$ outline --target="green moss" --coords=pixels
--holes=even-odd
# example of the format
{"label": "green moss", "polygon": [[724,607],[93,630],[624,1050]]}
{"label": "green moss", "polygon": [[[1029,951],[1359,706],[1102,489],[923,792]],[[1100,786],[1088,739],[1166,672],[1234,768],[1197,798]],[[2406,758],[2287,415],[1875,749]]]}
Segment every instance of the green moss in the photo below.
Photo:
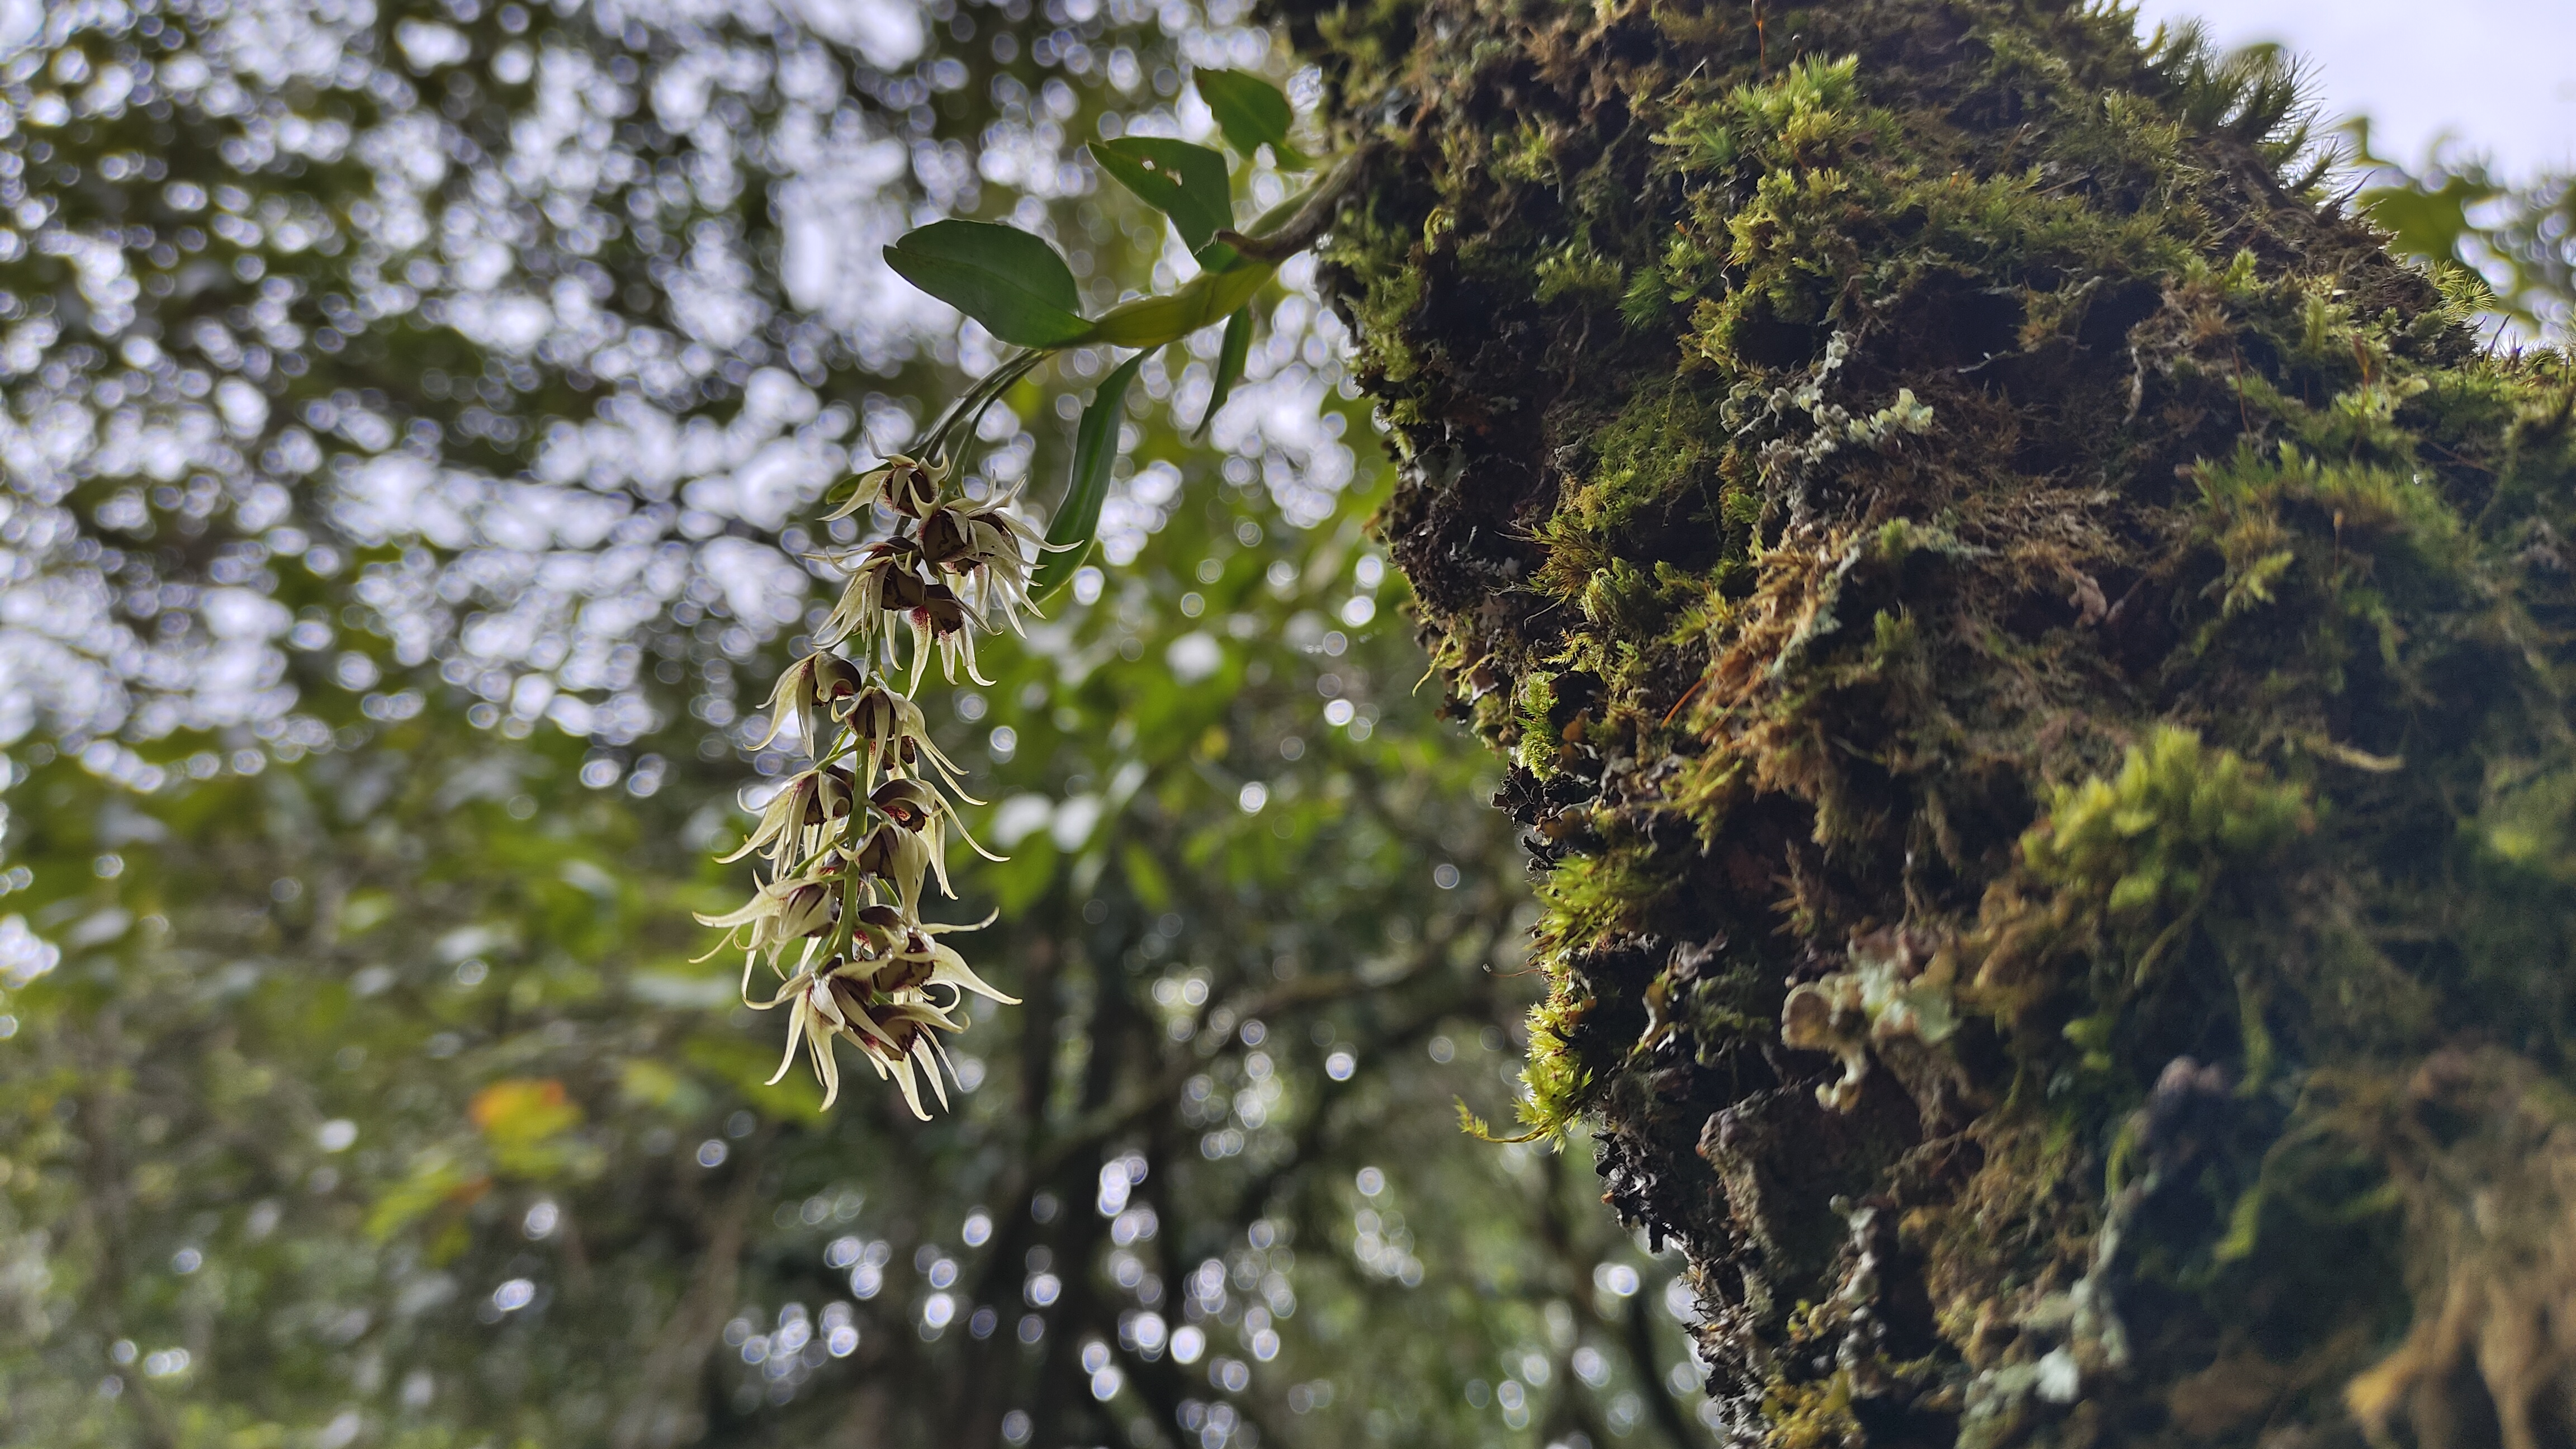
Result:
{"label": "green moss", "polygon": [[1534,122],[1523,122],[1507,141],[1497,147],[1492,159],[1496,174],[1507,180],[1520,183],[1553,183],[1556,179],[1554,152],[1545,129]]}
{"label": "green moss", "polygon": [[1536,269],[1536,300],[1550,303],[1572,294],[1595,298],[1623,296],[1625,280],[1620,266],[1577,241],[1543,258]]}
{"label": "green moss", "polygon": [[2143,746],[2130,748],[2119,774],[2057,789],[2045,819],[2023,837],[2022,854],[2032,874],[2052,888],[2098,896],[2112,916],[2131,916],[2207,896],[2227,871],[2258,862],[2315,823],[2304,790],[2264,779],[2261,771],[2230,751],[2208,749],[2194,731],[2159,725]]}
{"label": "green moss", "polygon": [[1670,283],[1659,269],[1649,266],[1639,269],[1628,278],[1621,296],[1620,315],[1623,322],[1632,329],[1645,329],[1664,321],[1670,314],[1672,301],[1678,300]]}
{"label": "green moss", "polygon": [[1580,1031],[1583,1014],[1590,1004],[1568,975],[1552,977],[1549,997],[1531,1012],[1527,1025],[1528,1049],[1522,1076],[1525,1090],[1518,1109],[1522,1123],[1534,1133],[1561,1138],[1594,1103],[1592,1098],[1593,1074],[1578,1058],[1572,1046]]}
{"label": "green moss", "polygon": [[1540,890],[1541,918],[1534,930],[1534,957],[1548,973],[1550,993],[1531,1013],[1529,1058],[1524,1070],[1523,1122],[1534,1130],[1558,1135],[1581,1114],[1601,1106],[1598,1090],[1604,1070],[1614,1069],[1617,1046],[1585,1028],[1602,1003],[1595,982],[1581,969],[1580,960],[1604,942],[1634,933],[1639,904],[1662,893],[1652,855],[1632,848],[1578,856],[1544,882]]}
{"label": "green moss", "polygon": [[[2413,1187],[2473,1158],[2397,1131],[2408,1102],[2468,1101],[2478,1143],[2533,1140],[2576,1040],[2576,740],[2563,705],[2576,680],[2576,376],[2557,354],[2485,355],[2461,325],[2472,292],[2404,269],[2324,191],[2280,56],[2220,57],[2181,33],[2151,53],[2118,9],[1943,0],[1772,9],[1644,3],[1570,8],[1468,1],[1380,16],[1365,43],[1290,5],[1289,22],[1360,125],[1412,97],[1328,257],[1408,473],[1382,520],[1466,718],[1519,766],[1509,794],[1540,847],[1547,1002],[1532,1022],[1529,1122],[1598,1121],[1611,1202],[1683,1244],[1701,1272],[1716,1393],[1778,1443],[2228,1444],[2347,1433],[2344,1385],[2367,1422],[2494,1411],[2472,1342],[2423,1330],[2409,1283],[2522,1304],[2483,1263],[2502,1259]],[[2410,1087],[2464,1030],[2512,1060]],[[1904,1225],[1819,1248],[1818,1222]],[[2509,1251],[2576,1253],[2531,1227]]]}
{"label": "green moss", "polygon": [[1762,1407],[1774,1427],[1771,1442],[1783,1449],[1838,1449],[1867,1439],[1853,1411],[1853,1396],[1848,1374],[1836,1373],[1819,1384],[1782,1386],[1774,1391]]}

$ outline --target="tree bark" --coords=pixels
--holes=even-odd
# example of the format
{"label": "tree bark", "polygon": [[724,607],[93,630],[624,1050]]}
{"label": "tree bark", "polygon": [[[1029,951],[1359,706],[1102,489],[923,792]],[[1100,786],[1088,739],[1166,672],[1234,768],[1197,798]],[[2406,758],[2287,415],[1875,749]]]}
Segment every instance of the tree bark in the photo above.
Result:
{"label": "tree bark", "polygon": [[2560,357],[2482,351],[2458,296],[2395,261],[2317,177],[2283,65],[2137,41],[2128,16],[2047,0],[1876,0],[1792,9],[1674,0],[1398,0],[1326,10],[1282,0],[1342,126],[1379,144],[1325,256],[1402,469],[1382,522],[1459,713],[1514,764],[1503,794],[1543,868],[1541,948],[1553,989],[1532,1023],[1531,1114],[1598,1125],[1609,1203],[1689,1256],[1711,1386],[1737,1441],[1818,1444],[2567,1444],[2576,1434],[2576,1109],[2570,1109],[2571,733],[2571,375]]}

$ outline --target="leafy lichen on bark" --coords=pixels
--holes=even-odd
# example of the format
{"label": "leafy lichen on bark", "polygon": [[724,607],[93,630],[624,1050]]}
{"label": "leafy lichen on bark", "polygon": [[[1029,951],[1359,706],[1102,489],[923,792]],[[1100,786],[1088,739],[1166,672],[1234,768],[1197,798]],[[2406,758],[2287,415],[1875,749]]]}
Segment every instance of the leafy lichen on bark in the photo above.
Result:
{"label": "leafy lichen on bark", "polygon": [[1551,996],[1532,1024],[1535,1121],[1599,1120],[1609,1201],[1691,1255],[1713,1388],[1740,1436],[1787,1444],[2357,1441],[2555,1445],[2576,1437],[2576,1109],[2568,1105],[2576,751],[2568,725],[2576,381],[2558,356],[2483,353],[2438,285],[2401,265],[2317,183],[2280,66],[2137,42],[2128,15],[2041,0],[1883,0],[1793,9],[1635,0],[1592,7],[1446,0],[1288,13],[1351,121],[1383,133],[1380,169],[1329,254],[1406,474],[1383,519],[1461,713],[1515,764],[1504,794],[1540,857]]}

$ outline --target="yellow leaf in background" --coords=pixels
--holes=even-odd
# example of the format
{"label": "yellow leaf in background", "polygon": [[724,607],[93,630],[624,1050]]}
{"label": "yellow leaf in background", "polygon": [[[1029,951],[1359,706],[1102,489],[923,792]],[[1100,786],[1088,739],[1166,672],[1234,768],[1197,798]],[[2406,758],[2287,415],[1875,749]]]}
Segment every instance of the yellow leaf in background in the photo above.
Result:
{"label": "yellow leaf in background", "polygon": [[580,1123],[583,1111],[568,1099],[563,1083],[555,1079],[505,1079],[486,1086],[471,1099],[468,1115],[474,1124],[499,1149],[531,1147]]}

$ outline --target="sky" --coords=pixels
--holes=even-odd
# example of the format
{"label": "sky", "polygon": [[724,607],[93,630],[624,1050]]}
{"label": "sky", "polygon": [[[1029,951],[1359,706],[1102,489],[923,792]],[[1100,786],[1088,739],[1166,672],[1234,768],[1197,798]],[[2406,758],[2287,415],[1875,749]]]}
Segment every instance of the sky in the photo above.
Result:
{"label": "sky", "polygon": [[[2576,167],[2576,0],[2140,0],[2145,25],[2199,15],[2228,47],[2263,40],[2285,42],[2317,65],[2328,116],[2365,112],[2374,117],[2381,153],[2416,162],[2445,131],[2493,154],[2509,175]],[[0,0],[0,54],[40,26],[44,0]]]}
{"label": "sky", "polygon": [[2142,25],[2198,16],[2226,47],[2267,40],[2285,43],[2315,64],[2324,111],[2330,118],[2363,111],[2373,117],[2375,149],[2414,162],[2446,131],[2475,148],[2490,151],[2508,176],[2576,166],[2576,0],[2190,0],[2142,0]]}

